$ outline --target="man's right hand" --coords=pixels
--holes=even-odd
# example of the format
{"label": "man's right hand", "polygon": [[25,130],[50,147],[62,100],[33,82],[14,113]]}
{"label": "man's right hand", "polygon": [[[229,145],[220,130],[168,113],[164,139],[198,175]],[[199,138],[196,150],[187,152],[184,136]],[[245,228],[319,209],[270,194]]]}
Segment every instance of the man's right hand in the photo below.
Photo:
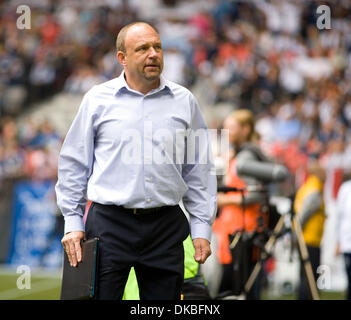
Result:
{"label": "man's right hand", "polygon": [[82,251],[81,246],[80,244],[81,240],[85,238],[85,233],[81,231],[71,231],[73,232],[66,233],[62,239],[61,242],[66,253],[67,253],[71,266],[76,267],[78,263],[82,261]]}

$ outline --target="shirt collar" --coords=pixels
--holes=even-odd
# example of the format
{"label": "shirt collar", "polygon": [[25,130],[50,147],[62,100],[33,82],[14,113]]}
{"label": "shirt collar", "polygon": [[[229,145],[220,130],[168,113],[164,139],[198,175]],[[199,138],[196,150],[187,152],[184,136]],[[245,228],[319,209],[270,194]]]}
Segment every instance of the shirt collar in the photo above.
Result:
{"label": "shirt collar", "polygon": [[[125,79],[125,73],[123,70],[119,77],[116,78],[116,82],[113,94],[115,95],[120,92],[121,92],[122,89],[125,89],[131,92],[136,92],[134,93],[142,94],[130,88]],[[157,88],[153,89],[149,92],[146,94],[148,95],[156,93],[164,90],[169,92],[169,93],[173,95],[174,94],[172,90],[171,86],[168,80],[161,74],[160,77],[160,86]]]}

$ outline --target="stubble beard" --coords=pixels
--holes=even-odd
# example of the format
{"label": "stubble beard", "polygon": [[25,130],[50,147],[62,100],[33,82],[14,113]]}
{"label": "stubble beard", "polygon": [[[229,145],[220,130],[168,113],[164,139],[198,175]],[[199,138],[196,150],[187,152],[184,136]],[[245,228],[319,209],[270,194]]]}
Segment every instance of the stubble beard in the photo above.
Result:
{"label": "stubble beard", "polygon": [[142,74],[145,80],[150,81],[154,81],[159,79],[160,75],[162,72],[163,67],[162,63],[157,63],[158,67],[157,66],[157,71],[148,72],[146,69],[146,67],[145,65],[142,71]]}

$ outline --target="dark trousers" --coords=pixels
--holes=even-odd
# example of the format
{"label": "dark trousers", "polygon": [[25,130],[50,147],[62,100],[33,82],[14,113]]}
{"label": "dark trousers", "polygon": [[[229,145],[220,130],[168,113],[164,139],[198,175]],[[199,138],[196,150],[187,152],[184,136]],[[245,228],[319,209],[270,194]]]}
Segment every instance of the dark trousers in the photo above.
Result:
{"label": "dark trousers", "polygon": [[[300,268],[300,283],[298,289],[298,299],[301,300],[312,300],[312,296],[310,290],[306,274],[303,263],[301,261]],[[320,264],[320,248],[318,247],[314,247],[307,245],[306,245],[314,277],[314,281],[317,281],[318,277],[318,275],[317,270]]]}
{"label": "dark trousers", "polygon": [[345,268],[348,282],[346,298],[347,300],[351,300],[351,253],[344,253]]}
{"label": "dark trousers", "polygon": [[155,213],[149,213],[136,215],[122,207],[111,205],[103,205],[93,202],[89,210],[86,225],[86,238],[99,237],[99,260],[96,298],[103,300],[118,300],[122,299],[125,285],[132,265],[135,270],[139,288],[140,300],[159,300],[163,299],[172,300],[180,299],[184,276],[184,255],[183,242],[189,234],[189,225],[187,219],[179,206],[168,206]]}

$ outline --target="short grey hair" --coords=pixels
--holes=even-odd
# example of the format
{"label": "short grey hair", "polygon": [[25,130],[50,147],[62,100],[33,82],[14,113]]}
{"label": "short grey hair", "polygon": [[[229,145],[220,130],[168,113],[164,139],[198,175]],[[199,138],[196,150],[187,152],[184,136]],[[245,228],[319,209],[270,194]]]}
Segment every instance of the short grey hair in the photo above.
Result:
{"label": "short grey hair", "polygon": [[117,36],[116,43],[116,45],[117,51],[121,51],[125,53],[126,53],[125,41],[128,30],[135,25],[141,24],[147,25],[154,29],[157,33],[157,31],[154,27],[149,24],[148,23],[139,21],[140,22],[135,22],[125,25],[119,32]]}

